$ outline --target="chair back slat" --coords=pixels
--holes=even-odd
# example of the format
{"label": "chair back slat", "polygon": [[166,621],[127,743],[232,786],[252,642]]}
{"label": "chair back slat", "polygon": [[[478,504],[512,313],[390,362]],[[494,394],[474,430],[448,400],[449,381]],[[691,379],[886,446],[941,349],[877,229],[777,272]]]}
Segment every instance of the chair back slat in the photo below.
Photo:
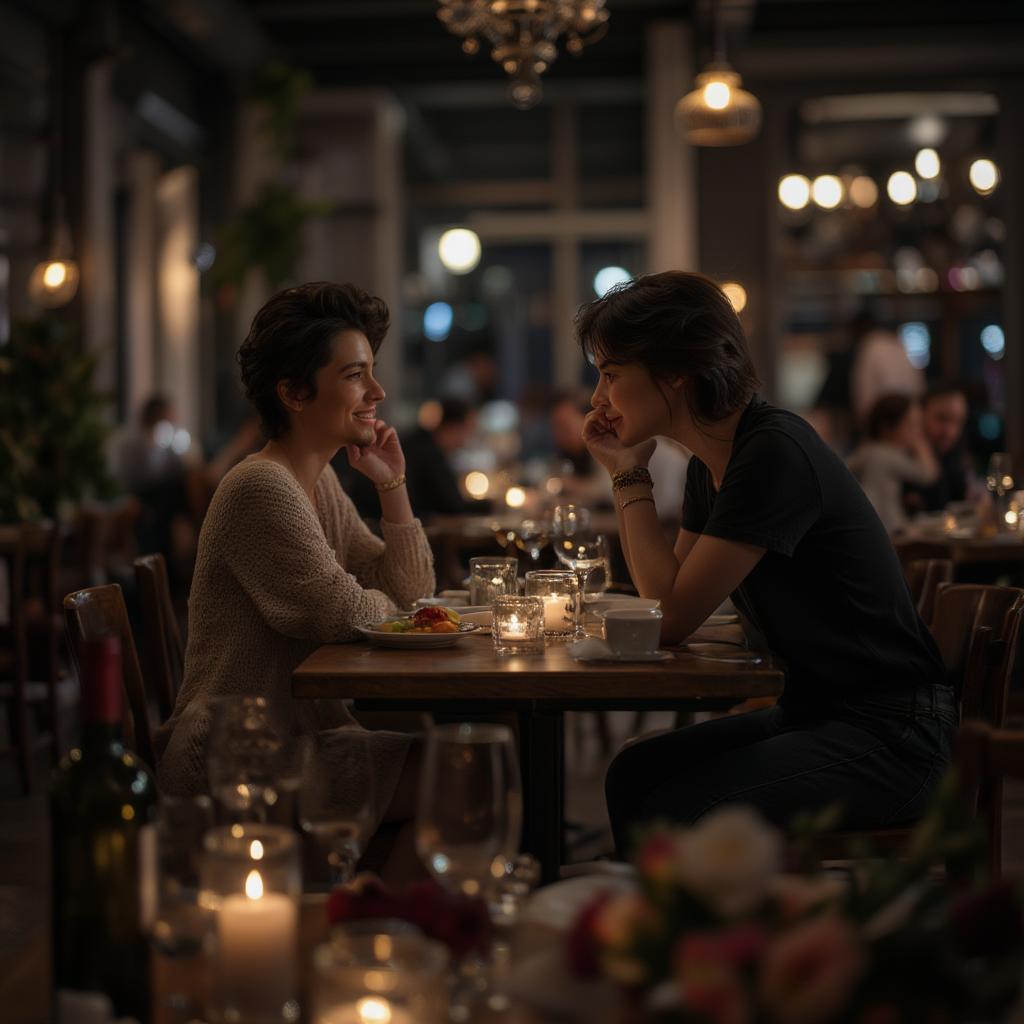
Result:
{"label": "chair back slat", "polygon": [[977,630],[984,626],[990,627],[998,640],[1002,638],[1007,613],[1024,594],[1019,588],[964,584],[952,584],[938,587],[931,629],[946,668],[947,676],[955,691],[958,707],[963,698],[968,665],[971,665],[972,647]]}
{"label": "chair back slat", "polygon": [[155,754],[144,686],[136,649],[121,587],[117,584],[106,584],[73,592],[64,598],[65,620],[69,642],[77,668],[81,672],[81,649],[84,642],[105,635],[113,634],[121,640],[124,689],[127,699],[125,703],[125,741],[150,765],[156,767]]}
{"label": "chair back slat", "polygon": [[907,571],[907,580],[919,614],[924,622],[930,626],[934,615],[934,607],[939,585],[951,584],[953,576],[953,565],[950,559],[918,559],[910,564]]}
{"label": "chair back slat", "polygon": [[161,720],[165,721],[172,714],[178,691],[183,679],[184,662],[181,638],[170,592],[165,561],[163,554],[150,554],[135,559],[133,564],[143,618],[145,659],[149,678],[155,686]]}

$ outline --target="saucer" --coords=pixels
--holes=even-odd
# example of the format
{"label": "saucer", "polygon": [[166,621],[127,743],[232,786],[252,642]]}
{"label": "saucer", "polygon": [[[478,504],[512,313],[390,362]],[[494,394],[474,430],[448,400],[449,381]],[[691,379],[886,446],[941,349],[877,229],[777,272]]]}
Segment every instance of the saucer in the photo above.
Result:
{"label": "saucer", "polygon": [[571,643],[567,648],[568,653],[574,660],[583,661],[645,662],[657,662],[671,660],[675,657],[672,652],[660,650],[624,655],[619,655],[612,652],[605,641],[591,637]]}

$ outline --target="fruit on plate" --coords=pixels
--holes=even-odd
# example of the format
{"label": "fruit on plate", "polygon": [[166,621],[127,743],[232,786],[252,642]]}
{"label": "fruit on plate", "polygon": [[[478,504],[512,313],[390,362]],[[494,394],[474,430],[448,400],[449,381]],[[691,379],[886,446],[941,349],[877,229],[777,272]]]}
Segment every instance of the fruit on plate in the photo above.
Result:
{"label": "fruit on plate", "polygon": [[404,633],[424,633],[441,634],[458,632],[460,620],[458,613],[448,608],[440,606],[430,606],[418,610],[412,615],[379,624],[374,628],[381,632]]}

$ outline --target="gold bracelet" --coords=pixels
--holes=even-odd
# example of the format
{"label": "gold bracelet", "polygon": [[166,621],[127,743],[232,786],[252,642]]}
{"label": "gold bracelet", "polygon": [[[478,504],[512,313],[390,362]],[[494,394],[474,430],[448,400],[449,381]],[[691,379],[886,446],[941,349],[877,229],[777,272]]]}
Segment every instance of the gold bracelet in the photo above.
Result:
{"label": "gold bracelet", "polygon": [[403,474],[386,483],[375,485],[378,492],[382,493],[396,489],[402,486],[406,483],[406,476]]}
{"label": "gold bracelet", "polygon": [[649,471],[646,467],[638,466],[617,472],[612,477],[612,483],[613,491],[617,491],[633,485],[640,484],[653,487],[653,480]]}
{"label": "gold bracelet", "polygon": [[618,506],[620,511],[622,511],[630,505],[636,502],[646,501],[655,504],[654,498],[650,496],[642,495],[638,496],[629,497]]}

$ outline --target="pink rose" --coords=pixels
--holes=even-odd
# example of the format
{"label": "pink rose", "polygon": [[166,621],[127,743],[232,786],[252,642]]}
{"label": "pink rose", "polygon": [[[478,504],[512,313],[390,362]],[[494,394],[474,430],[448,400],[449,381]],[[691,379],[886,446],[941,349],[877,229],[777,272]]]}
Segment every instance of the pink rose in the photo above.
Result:
{"label": "pink rose", "polygon": [[822,1024],[833,1019],[843,1007],[864,969],[864,953],[851,926],[836,916],[826,915],[805,922],[784,933],[768,946],[762,962],[759,983],[759,997],[772,1018],[785,1024]]}
{"label": "pink rose", "polygon": [[639,873],[657,884],[663,884],[671,881],[675,874],[676,862],[684,853],[682,837],[676,833],[663,832],[654,835],[644,843],[636,859],[636,866]]}

